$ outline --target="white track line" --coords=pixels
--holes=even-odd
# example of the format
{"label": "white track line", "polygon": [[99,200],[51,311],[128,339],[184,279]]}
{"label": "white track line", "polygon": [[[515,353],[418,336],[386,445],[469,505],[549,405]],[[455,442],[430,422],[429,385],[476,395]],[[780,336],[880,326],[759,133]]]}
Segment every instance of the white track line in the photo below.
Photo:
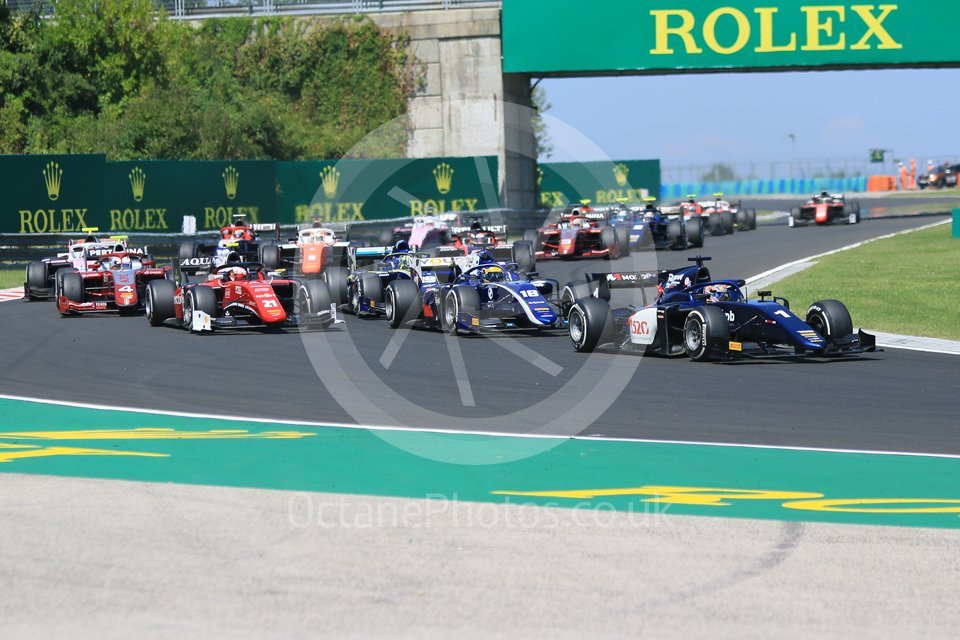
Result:
{"label": "white track line", "polygon": [[22,299],[24,295],[24,291],[22,286],[21,286],[0,290],[0,302],[4,301],[17,300]]}
{"label": "white track line", "polygon": [[0,393],[0,399],[5,399],[43,404],[107,411],[120,411],[143,414],[240,422],[245,422],[370,431],[384,431],[498,437],[526,439],[575,440],[585,441],[657,444],[691,445],[727,448],[744,448],[764,450],[780,450],[834,453],[955,459],[960,460],[960,454],[947,454],[933,453],[792,446],[783,446],[703,441],[668,440],[595,436],[576,436],[482,431],[363,425],[327,422],[315,422],[285,419],[255,418],[113,406],[37,398]]}

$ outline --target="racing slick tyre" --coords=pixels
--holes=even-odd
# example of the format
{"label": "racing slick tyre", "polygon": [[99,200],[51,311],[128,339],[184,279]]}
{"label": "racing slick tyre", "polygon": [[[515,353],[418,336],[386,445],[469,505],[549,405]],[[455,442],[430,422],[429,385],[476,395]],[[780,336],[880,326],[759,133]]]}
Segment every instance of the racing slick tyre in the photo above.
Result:
{"label": "racing slick tyre", "polygon": [[586,298],[591,297],[590,285],[584,282],[576,284],[572,282],[568,282],[562,289],[559,300],[559,306],[561,311],[562,317],[567,318],[572,307],[580,300]]}
{"label": "racing slick tyre", "polygon": [[607,250],[608,252],[605,257],[607,260],[612,259],[617,246],[617,237],[615,229],[609,226],[605,226],[600,231],[600,242],[601,248]]}
{"label": "racing slick tyre", "polygon": [[853,323],[848,310],[842,302],[831,299],[814,302],[807,311],[806,321],[813,330],[823,337],[828,343],[847,336],[853,334]]}
{"label": "racing slick tyre", "polygon": [[259,254],[260,261],[267,270],[274,270],[280,268],[281,256],[280,246],[273,244],[265,244],[260,246],[259,250]]}
{"label": "racing slick tyre", "polygon": [[26,292],[26,299],[32,299],[29,290],[34,289],[47,288],[47,265],[42,261],[31,261],[26,268],[26,281],[28,288]]}
{"label": "racing slick tyre", "polygon": [[216,317],[217,313],[217,299],[216,294],[212,288],[204,286],[194,286],[185,293],[183,297],[183,316],[181,322],[182,328],[192,331],[192,326],[193,310],[201,311],[212,317]]}
{"label": "racing slick tyre", "polygon": [[750,208],[745,210],[746,224],[746,230],[757,230],[757,224],[756,209]]}
{"label": "racing slick tyre", "polygon": [[371,300],[375,303],[383,303],[383,294],[382,285],[379,276],[373,273],[358,273],[352,284],[350,290],[350,311],[355,315],[360,315],[360,302],[361,298],[367,298]]}
{"label": "racing slick tyre", "polygon": [[527,229],[523,235],[523,240],[527,242],[531,243],[532,246],[536,246],[537,240],[538,240],[539,232],[537,229]]}
{"label": "racing slick tyre", "polygon": [[734,216],[734,221],[736,228],[740,230],[744,230],[748,228],[746,217],[746,212],[743,208],[738,208]]}
{"label": "racing slick tyre", "polygon": [[182,240],[179,246],[178,253],[178,258],[181,260],[196,257],[196,239],[193,239]]}
{"label": "racing slick tyre", "polygon": [[62,279],[65,274],[70,273],[78,273],[77,269],[73,267],[64,267],[57,270],[54,275],[54,298],[59,299],[61,292]]}
{"label": "racing slick tyre", "polygon": [[146,291],[145,307],[147,320],[151,326],[161,326],[165,320],[175,317],[175,305],[174,301],[176,286],[171,280],[157,279],[148,283]]}
{"label": "racing slick tyre", "polygon": [[630,226],[621,224],[614,227],[616,235],[616,243],[617,245],[618,257],[629,257],[631,251],[630,242]]}
{"label": "racing slick tyre", "polygon": [[576,351],[589,353],[595,350],[598,345],[609,341],[612,331],[608,302],[597,298],[587,297],[577,302],[570,310],[568,329],[571,340]]}
{"label": "racing slick tyre", "polygon": [[667,234],[671,242],[671,248],[680,249],[686,249],[688,243],[687,238],[684,232],[684,226],[680,219],[673,219],[668,222],[667,229]]}
{"label": "racing slick tyre", "polygon": [[723,234],[734,234],[734,214],[729,211],[725,211],[720,213],[723,232],[722,230]]}
{"label": "racing slick tyre", "polygon": [[295,312],[298,316],[303,314],[314,315],[322,311],[330,309],[332,304],[330,292],[326,282],[316,279],[310,279],[308,280],[302,280],[295,300]]}
{"label": "racing slick tyre", "polygon": [[708,361],[728,345],[730,337],[728,320],[722,310],[715,306],[702,306],[694,309],[689,313],[684,324],[683,335],[683,344],[684,350],[693,361]]}
{"label": "racing slick tyre", "polygon": [[84,289],[82,276],[77,272],[66,272],[61,278],[60,289],[61,294],[69,300],[76,303],[80,303],[84,302]]}
{"label": "racing slick tyre", "polygon": [[386,317],[390,326],[395,329],[415,321],[419,318],[422,307],[422,302],[419,287],[411,280],[396,280],[388,285],[385,292],[385,307]]}
{"label": "racing slick tyre", "polygon": [[709,213],[707,224],[710,234],[716,236],[723,234],[723,224],[721,218],[721,214],[718,212]]}
{"label": "racing slick tyre", "polygon": [[702,248],[704,244],[704,226],[702,216],[691,216],[686,222],[686,226],[687,236],[690,247],[697,248]]}
{"label": "racing slick tyre", "polygon": [[518,265],[518,269],[524,273],[529,273],[535,271],[536,267],[532,244],[528,241],[518,241],[514,243],[512,250],[512,259]]}
{"label": "racing slick tyre", "polygon": [[348,303],[348,273],[346,268],[341,266],[332,266],[325,269],[322,276],[328,287],[333,303],[338,305],[342,305]]}
{"label": "racing slick tyre", "polygon": [[462,312],[478,318],[480,307],[479,295],[474,287],[466,286],[456,286],[447,293],[444,302],[442,312],[443,324],[442,329],[455,336],[464,333],[458,326],[458,318]]}
{"label": "racing slick tyre", "polygon": [[392,229],[384,229],[379,233],[378,238],[378,242],[379,246],[392,246],[394,243],[394,233]]}

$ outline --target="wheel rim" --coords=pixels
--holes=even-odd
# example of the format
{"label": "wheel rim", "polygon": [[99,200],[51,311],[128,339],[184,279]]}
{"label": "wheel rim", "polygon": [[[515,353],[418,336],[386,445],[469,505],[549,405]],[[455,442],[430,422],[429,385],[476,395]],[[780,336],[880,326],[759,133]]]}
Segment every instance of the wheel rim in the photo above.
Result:
{"label": "wheel rim", "polygon": [[585,334],[585,322],[582,314],[578,308],[574,308],[570,313],[569,326],[569,332],[571,339],[575,345],[581,345]]}
{"label": "wheel rim", "polygon": [[385,313],[388,320],[393,321],[395,316],[395,312],[394,295],[392,288],[388,288],[386,293],[385,302]]}
{"label": "wheel rim", "polygon": [[152,321],[153,319],[152,291],[152,289],[148,287],[147,292],[145,303],[145,311],[148,319]]}
{"label": "wheel rim", "polygon": [[701,334],[701,326],[699,321],[694,320],[686,324],[684,336],[685,345],[689,353],[694,353],[700,349],[702,345]]}
{"label": "wheel rim", "polygon": [[193,309],[192,292],[188,292],[184,297],[183,306],[183,316],[182,321],[185,328],[190,329],[192,324],[192,315]]}
{"label": "wheel rim", "polygon": [[812,329],[818,333],[822,337],[826,339],[828,336],[826,334],[825,324],[822,319],[819,315],[815,315],[810,318],[809,323]]}
{"label": "wheel rim", "polygon": [[448,330],[455,331],[456,327],[456,319],[457,315],[456,306],[457,304],[455,296],[451,295],[448,298],[446,307],[444,313],[445,320]]}
{"label": "wheel rim", "polygon": [[355,285],[352,289],[351,298],[351,308],[355,314],[359,314],[360,310],[360,295],[359,286]]}
{"label": "wheel rim", "polygon": [[297,310],[298,314],[309,314],[311,310],[310,309],[309,301],[307,297],[305,292],[301,291],[298,297],[298,308]]}

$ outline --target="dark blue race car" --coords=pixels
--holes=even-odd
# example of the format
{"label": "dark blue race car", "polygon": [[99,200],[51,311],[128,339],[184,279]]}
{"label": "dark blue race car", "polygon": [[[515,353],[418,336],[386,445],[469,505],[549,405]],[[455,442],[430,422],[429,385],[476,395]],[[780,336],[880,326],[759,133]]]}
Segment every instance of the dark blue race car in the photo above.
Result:
{"label": "dark blue race car", "polygon": [[542,329],[560,328],[564,325],[555,300],[558,284],[555,280],[521,277],[516,264],[495,262],[488,256],[476,255],[462,258],[428,258],[419,260],[412,280],[396,279],[387,286],[385,294],[385,313],[391,326],[397,328],[409,324],[420,323],[455,335],[477,333],[483,330]]}
{"label": "dark blue race car", "polygon": [[644,208],[629,208],[624,206],[610,211],[608,215],[608,222],[617,228],[625,227],[629,230],[630,246],[631,251],[653,248],[658,249],[682,249],[702,247],[704,242],[704,226],[701,216],[685,218],[682,212],[675,214],[667,214],[649,202]]}
{"label": "dark blue race car", "polygon": [[[846,307],[838,300],[822,300],[810,305],[803,320],[792,312],[788,301],[763,290],[757,300],[747,300],[743,280],[713,280],[704,264],[708,257],[690,258],[696,264],[687,268],[649,273],[592,274],[588,279],[589,295],[575,300],[569,310],[569,334],[576,351],[590,352],[603,345],[666,356],[687,355],[694,360],[728,360],[744,358],[776,358],[806,356],[843,356],[877,350],[875,337],[862,331],[854,335],[852,320]],[[610,291],[619,288],[640,288],[644,305],[610,309]],[[656,300],[646,305],[646,290],[655,288]]]}

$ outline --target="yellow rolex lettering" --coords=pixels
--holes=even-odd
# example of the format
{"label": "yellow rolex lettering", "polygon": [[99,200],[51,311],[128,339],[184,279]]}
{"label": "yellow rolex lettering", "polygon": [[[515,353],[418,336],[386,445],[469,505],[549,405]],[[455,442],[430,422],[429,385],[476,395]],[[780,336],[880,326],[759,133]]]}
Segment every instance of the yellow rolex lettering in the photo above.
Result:
{"label": "yellow rolex lettering", "polygon": [[116,209],[112,209],[109,211],[110,217],[110,228],[113,230],[121,230],[122,228],[121,223],[122,211]]}
{"label": "yellow rolex lettering", "polygon": [[156,215],[157,222],[157,226],[152,228],[158,228],[166,230],[168,227],[165,217],[166,209],[156,209],[152,211],[154,211]]}
{"label": "yellow rolex lettering", "polygon": [[[714,51],[723,55],[728,55],[738,52],[744,48],[749,40],[751,33],[751,26],[745,14],[733,7],[722,7],[711,12],[704,22],[703,31],[704,39],[708,47]],[[716,23],[722,16],[731,16],[737,24],[737,37],[730,46],[722,46],[716,38]]]}
{"label": "yellow rolex lettering", "polygon": [[[697,54],[702,53],[702,49],[698,47],[691,32],[695,24],[694,15],[688,10],[653,10],[649,12],[655,19],[655,46],[649,53],[656,55],[668,55],[676,52],[670,46],[669,36],[679,37],[687,54]],[[680,25],[671,26],[671,18],[680,18]]]}
{"label": "yellow rolex lettering", "polygon": [[476,211],[476,206],[478,203],[478,199],[467,198],[464,201],[466,204],[468,211]]}
{"label": "yellow rolex lettering", "polygon": [[774,43],[774,16],[780,9],[773,7],[767,8],[757,8],[754,10],[760,17],[760,45],[754,50],[761,53],[774,52],[795,51],[797,40],[796,33],[791,33],[788,44],[778,45]]}
{"label": "yellow rolex lettering", "polygon": [[894,40],[882,24],[891,13],[899,9],[898,5],[886,5],[879,5],[880,15],[876,16],[872,13],[874,5],[855,5],[850,7],[863,21],[867,28],[865,35],[855,44],[849,48],[853,50],[866,50],[871,48],[868,42],[871,37],[876,37],[879,42],[877,49],[903,49],[902,45]]}
{"label": "yellow rolex lettering", "polygon": [[204,228],[210,229],[215,228],[218,226],[216,222],[216,210],[211,207],[205,207],[204,210],[205,217],[204,218]]}
{"label": "yellow rolex lettering", "polygon": [[950,499],[904,498],[865,499],[836,499],[808,500],[785,502],[782,506],[789,509],[828,512],[859,513],[888,514],[921,514],[944,513],[960,513],[960,500]]}
{"label": "yellow rolex lettering", "polygon": [[355,203],[350,203],[353,209],[352,219],[356,221],[364,220],[362,213],[362,209],[363,203],[353,202]]}
{"label": "yellow rolex lettering", "polygon": [[73,209],[62,209],[61,212],[61,230],[66,231],[72,231],[74,227],[73,226]]}
{"label": "yellow rolex lettering", "polygon": [[20,233],[35,233],[33,223],[33,213],[29,210],[20,210],[19,212],[20,220]]}
{"label": "yellow rolex lettering", "polygon": [[[822,6],[801,7],[801,11],[806,12],[806,43],[800,49],[810,51],[844,50],[846,46],[845,34],[841,31],[833,42],[823,42],[822,37],[834,38],[835,22],[843,23],[845,19],[845,7],[840,5]],[[836,14],[831,16],[825,14]]]}
{"label": "yellow rolex lettering", "polygon": [[410,212],[411,216],[423,215],[423,202],[419,200],[409,200],[410,208]]}
{"label": "yellow rolex lettering", "polygon": [[85,222],[86,207],[81,209],[74,209],[73,211],[77,218],[76,223],[72,230],[74,230],[87,228],[89,225]]}

